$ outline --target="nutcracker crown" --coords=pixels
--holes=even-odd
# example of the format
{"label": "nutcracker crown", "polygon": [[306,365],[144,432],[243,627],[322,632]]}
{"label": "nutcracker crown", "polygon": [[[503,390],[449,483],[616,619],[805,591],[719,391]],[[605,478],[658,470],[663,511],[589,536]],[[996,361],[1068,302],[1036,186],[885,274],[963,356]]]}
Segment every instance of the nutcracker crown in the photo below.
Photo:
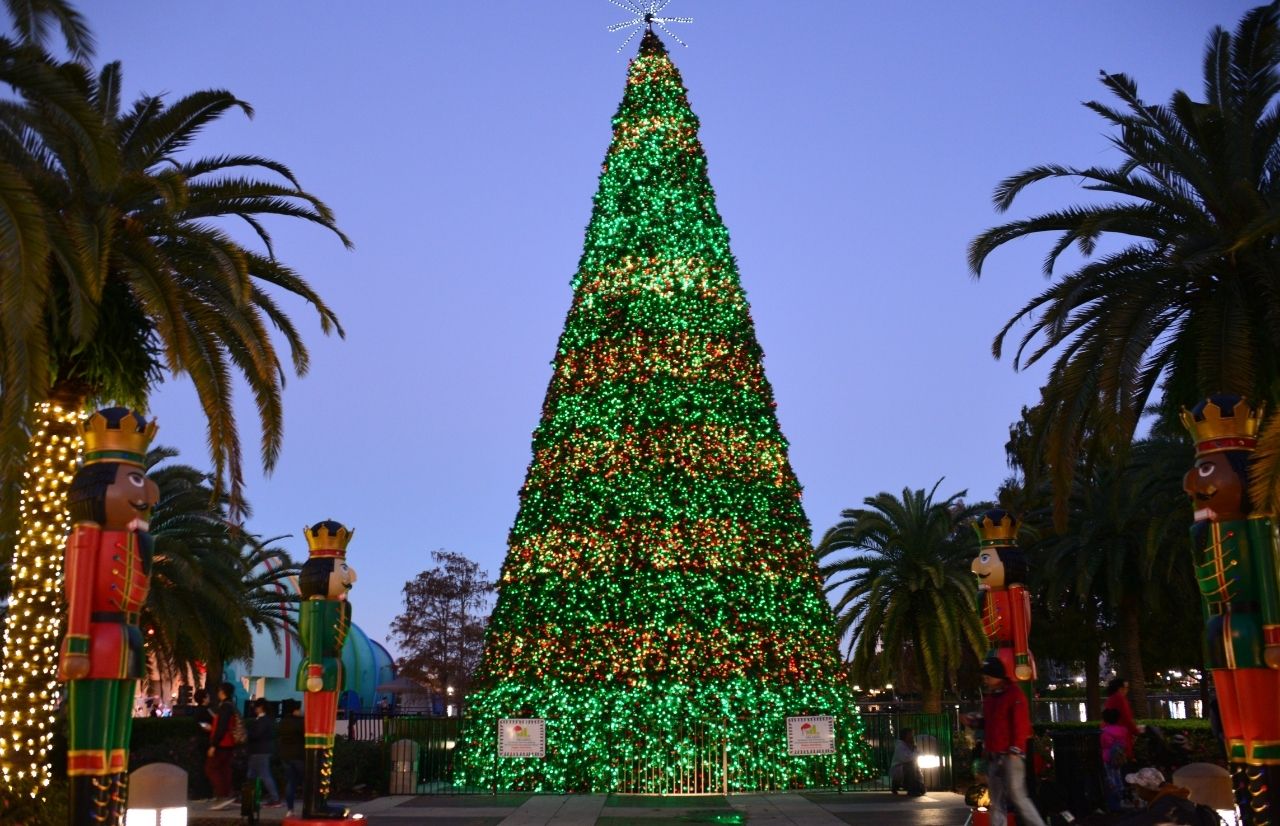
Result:
{"label": "nutcracker crown", "polygon": [[308,544],[311,557],[345,557],[347,545],[354,534],[354,529],[350,529],[333,520],[326,520],[304,529]]}
{"label": "nutcracker crown", "polygon": [[992,509],[987,511],[975,521],[975,527],[982,547],[995,546],[1011,546],[1016,544],[1016,537],[1019,526],[1018,521],[1009,513],[1001,509]]}
{"label": "nutcracker crown", "polygon": [[158,428],[155,421],[148,423],[141,414],[122,407],[112,407],[97,411],[79,425],[79,430],[85,441],[84,465],[100,462],[123,462],[143,466],[148,447]]}
{"label": "nutcracker crown", "polygon": [[1219,452],[1238,450],[1251,451],[1256,448],[1258,434],[1265,410],[1265,404],[1253,405],[1246,399],[1235,395],[1213,395],[1202,401],[1190,410],[1184,408],[1181,414],[1181,421],[1196,443],[1196,456]]}

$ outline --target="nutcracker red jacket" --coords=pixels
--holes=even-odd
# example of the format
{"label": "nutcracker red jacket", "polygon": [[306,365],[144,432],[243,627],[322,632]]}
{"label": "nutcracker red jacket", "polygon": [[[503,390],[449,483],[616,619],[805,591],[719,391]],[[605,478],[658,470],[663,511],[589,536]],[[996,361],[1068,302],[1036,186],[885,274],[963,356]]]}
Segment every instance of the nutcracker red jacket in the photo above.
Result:
{"label": "nutcracker red jacket", "polygon": [[984,748],[988,754],[1002,754],[1015,747],[1021,751],[1025,751],[1027,742],[1033,735],[1026,697],[1021,690],[1006,681],[1003,688],[985,695],[983,702]]}

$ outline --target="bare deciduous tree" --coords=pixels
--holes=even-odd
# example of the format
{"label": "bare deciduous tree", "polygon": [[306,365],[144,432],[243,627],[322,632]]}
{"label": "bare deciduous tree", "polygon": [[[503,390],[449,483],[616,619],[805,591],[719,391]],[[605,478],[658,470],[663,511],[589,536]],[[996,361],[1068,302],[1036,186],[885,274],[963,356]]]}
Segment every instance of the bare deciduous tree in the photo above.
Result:
{"label": "bare deciduous tree", "polygon": [[439,550],[431,552],[435,565],[406,583],[402,591],[404,604],[402,612],[393,620],[389,637],[404,653],[398,663],[401,674],[417,680],[443,694],[451,687],[459,698],[466,692],[470,678],[479,662],[489,615],[489,597],[495,590],[495,585],[477,563],[456,552]]}

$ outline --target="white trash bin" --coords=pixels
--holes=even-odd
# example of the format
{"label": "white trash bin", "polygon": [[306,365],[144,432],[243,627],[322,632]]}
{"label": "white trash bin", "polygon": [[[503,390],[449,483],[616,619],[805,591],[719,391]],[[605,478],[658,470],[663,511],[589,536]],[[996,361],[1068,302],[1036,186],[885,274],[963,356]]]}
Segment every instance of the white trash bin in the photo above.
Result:
{"label": "white trash bin", "polygon": [[390,795],[416,794],[420,755],[420,748],[416,741],[409,739],[402,739],[392,744],[391,751],[391,762]]}

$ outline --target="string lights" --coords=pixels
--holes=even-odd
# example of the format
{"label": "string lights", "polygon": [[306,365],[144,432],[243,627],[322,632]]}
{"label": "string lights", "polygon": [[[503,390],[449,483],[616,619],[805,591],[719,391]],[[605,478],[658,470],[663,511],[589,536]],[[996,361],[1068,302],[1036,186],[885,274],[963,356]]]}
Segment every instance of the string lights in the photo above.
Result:
{"label": "string lights", "polygon": [[608,0],[614,5],[636,15],[634,19],[611,25],[606,29],[611,33],[630,28],[634,28],[618,49],[619,54],[641,29],[651,32],[655,24],[671,37],[682,45],[687,45],[666,26],[667,23],[693,23],[693,17],[660,17],[659,14],[672,0]]}
{"label": "string lights", "polygon": [[63,544],[71,526],[65,505],[67,492],[80,460],[83,444],[76,427],[82,414],[49,402],[37,406],[20,497],[20,530],[12,566],[11,590],[3,637],[3,669],[0,673],[0,776],[7,788],[37,797],[51,780],[46,758],[53,734],[54,709],[58,693],[56,675],[61,613]]}
{"label": "string lights", "polygon": [[[706,160],[681,78],[657,36],[649,31],[631,65],[599,187],[526,478],[469,713],[462,761],[465,784],[489,787],[568,791],[779,788],[847,780],[867,774],[860,726],[835,643],[831,611],[823,597],[798,483],[791,468],[747,302],[706,170]],[[839,753],[835,758],[789,757],[784,732],[786,715],[829,714],[837,718]],[[498,717],[545,717],[548,751],[544,760],[494,760],[494,737]],[[709,766],[699,749],[709,729],[726,750]],[[674,786],[669,775],[699,765],[697,782]],[[627,6],[652,15],[654,4]]]}

